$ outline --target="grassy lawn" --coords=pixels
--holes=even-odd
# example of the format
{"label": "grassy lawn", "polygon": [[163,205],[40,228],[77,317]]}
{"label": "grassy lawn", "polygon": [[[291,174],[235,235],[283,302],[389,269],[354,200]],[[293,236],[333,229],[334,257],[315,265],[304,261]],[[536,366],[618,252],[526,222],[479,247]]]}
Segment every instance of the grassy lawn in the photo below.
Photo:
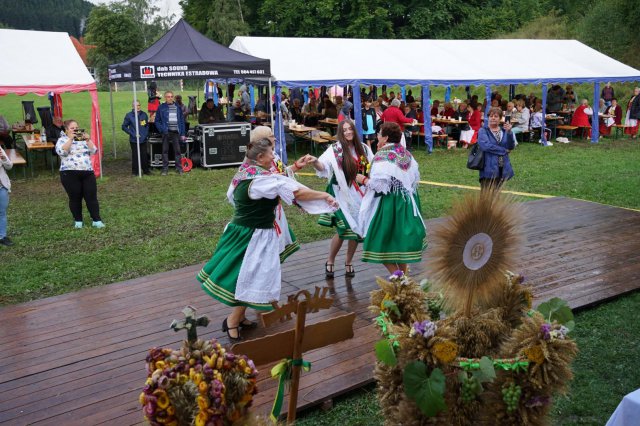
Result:
{"label": "grassy lawn", "polygon": [[[105,178],[100,180],[98,192],[106,230],[71,229],[73,222],[67,207],[67,198],[58,178],[41,165],[36,178],[23,180],[20,170],[14,180],[9,211],[9,233],[17,245],[9,249],[1,247],[0,304],[12,304],[110,283],[206,261],[233,211],[225,200],[225,191],[235,170],[195,170],[182,176],[131,178],[128,158],[128,141],[118,126],[131,101],[130,93],[115,93],[118,160],[110,159],[111,123],[107,93],[100,93],[106,144]],[[640,355],[640,324],[634,316],[640,307],[640,294],[636,293],[579,313],[575,335],[580,348],[571,395],[557,401],[554,411],[554,424],[603,424],[622,396],[640,386],[640,374],[631,361]],[[626,139],[614,141],[607,139],[596,146],[584,141],[544,148],[534,144],[522,144],[511,154],[516,177],[505,187],[510,190],[571,197],[640,210],[640,143]],[[370,425],[381,424],[372,388],[350,394],[328,413],[311,412],[302,419],[301,424],[314,425]],[[422,150],[415,152],[424,181],[477,186],[477,173],[465,169],[466,150],[448,151],[439,149],[429,156]],[[426,219],[446,215],[452,201],[468,190],[421,185],[421,197]],[[330,237],[331,231],[315,224],[315,217],[289,209],[289,220],[300,241],[305,242]],[[81,124],[89,122],[90,104],[88,93],[63,95],[65,116],[77,118]],[[21,118],[19,101],[28,97],[0,97],[0,109],[12,123]],[[312,176],[301,176],[300,181],[316,189],[324,189],[325,182]],[[45,105],[47,101],[40,97],[35,105]]]}

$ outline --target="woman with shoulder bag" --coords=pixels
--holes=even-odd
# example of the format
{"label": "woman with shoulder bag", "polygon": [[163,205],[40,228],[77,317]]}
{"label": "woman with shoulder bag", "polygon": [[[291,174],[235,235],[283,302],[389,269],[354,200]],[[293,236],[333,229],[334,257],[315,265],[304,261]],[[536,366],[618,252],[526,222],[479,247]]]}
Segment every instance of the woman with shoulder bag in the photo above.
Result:
{"label": "woman with shoulder bag", "polygon": [[514,173],[508,155],[515,147],[515,138],[511,130],[511,123],[505,123],[503,129],[500,128],[500,123],[503,113],[500,107],[493,107],[489,110],[488,121],[488,126],[484,127],[479,131],[478,138],[478,142],[479,149],[483,151],[484,164],[483,168],[479,170],[479,178],[482,190],[493,189],[499,189],[505,181],[513,177]]}

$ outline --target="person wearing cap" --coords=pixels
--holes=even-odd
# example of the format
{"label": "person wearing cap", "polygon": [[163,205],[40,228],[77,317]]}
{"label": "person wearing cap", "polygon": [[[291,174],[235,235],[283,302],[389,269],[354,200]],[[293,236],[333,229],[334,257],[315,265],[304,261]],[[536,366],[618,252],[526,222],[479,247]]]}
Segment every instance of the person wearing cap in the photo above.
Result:
{"label": "person wearing cap", "polygon": [[199,112],[198,117],[198,124],[210,124],[225,121],[224,114],[220,105],[216,106],[214,105],[214,101],[212,98],[208,98],[203,104]]}

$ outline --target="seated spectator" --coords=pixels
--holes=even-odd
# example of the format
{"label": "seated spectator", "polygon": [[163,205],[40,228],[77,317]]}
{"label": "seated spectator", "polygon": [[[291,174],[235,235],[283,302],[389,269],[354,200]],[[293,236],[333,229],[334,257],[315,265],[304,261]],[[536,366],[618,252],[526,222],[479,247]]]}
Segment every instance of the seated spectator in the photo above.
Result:
{"label": "seated spectator", "polygon": [[391,104],[383,113],[381,117],[383,122],[394,122],[401,126],[403,130],[405,123],[414,123],[416,120],[405,117],[404,113],[400,109],[401,102],[397,99],[394,99]]}
{"label": "seated spectator", "polygon": [[474,132],[474,135],[471,143],[474,143],[477,138],[477,134],[479,130],[482,126],[483,119],[483,115],[482,106],[478,103],[474,109],[470,104],[468,107],[469,113],[468,117],[469,125]]}
{"label": "seated spectator", "polygon": [[232,115],[232,120],[230,121],[237,122],[246,122],[248,118],[242,105],[242,103],[240,99],[236,99],[234,102],[233,106]]}
{"label": "seated spectator", "polygon": [[[591,128],[590,118],[593,114],[593,110],[589,106],[587,99],[583,99],[580,106],[576,110],[573,115],[571,122],[571,126],[576,126],[584,128]],[[583,135],[585,135],[584,129],[582,129]],[[586,133],[586,134],[590,134],[590,130]]]}
{"label": "seated spectator", "polygon": [[[523,100],[518,100],[516,103],[516,112],[512,114],[511,122],[513,127],[512,126],[512,131],[514,134],[514,138],[519,133],[527,132],[529,130],[530,116],[530,112],[528,108],[527,109]],[[517,145],[517,139],[516,142]]]}
{"label": "seated spectator", "polygon": [[[548,141],[551,135],[550,129],[546,127],[543,127],[544,123],[544,117],[542,113],[542,107],[541,103],[535,105],[534,112],[531,123],[531,129],[536,130],[542,131],[544,128],[545,135],[545,139]],[[542,143],[542,139],[540,139],[539,142]]]}
{"label": "seated spectator", "polygon": [[291,119],[295,121],[297,123],[303,123],[304,119],[302,112],[302,107],[301,109],[299,98],[298,100],[297,98],[293,100],[293,103],[289,111]]}
{"label": "seated spectator", "polygon": [[210,98],[205,101],[202,106],[199,112],[198,117],[198,124],[210,124],[225,121],[224,113],[223,113],[221,105],[215,106],[214,100]]}
{"label": "seated spectator", "polygon": [[327,97],[324,104],[323,110],[323,114],[325,118],[337,119],[338,117],[338,112],[335,104]]}
{"label": "seated spectator", "polygon": [[598,113],[601,114],[605,114],[608,108],[606,104],[604,99],[600,98],[599,100]]}
{"label": "seated spectator", "polygon": [[433,117],[436,117],[439,113],[440,101],[438,100],[434,100],[430,111],[430,115]]}
{"label": "seated spectator", "polygon": [[[5,117],[2,115],[0,115],[0,143],[5,149],[9,149],[14,147],[14,141],[10,133],[12,129]],[[57,141],[57,137],[55,140]]]}
{"label": "seated spectator", "polygon": [[607,109],[606,114],[610,115],[611,117],[604,120],[601,124],[599,128],[601,134],[606,136],[611,134],[611,127],[614,125],[620,125],[622,122],[622,110],[620,106],[617,102],[617,98],[612,98],[610,107]]}
{"label": "seated spectator", "polygon": [[[410,104],[407,104],[404,108],[405,117],[413,119],[417,124],[418,122],[417,105],[418,104],[414,102]],[[418,137],[419,125],[415,125],[413,126],[405,127],[406,131],[411,134],[410,140],[407,140],[407,148],[411,148],[413,144],[414,139]]]}
{"label": "seated spectator", "polygon": [[339,113],[342,110],[344,101],[342,96],[336,96],[335,99],[335,103],[336,109]]}
{"label": "seated spectator", "polygon": [[267,96],[266,94],[263,94],[255,105],[254,110],[256,113],[261,112],[268,113]]}
{"label": "seated spectator", "polygon": [[314,127],[318,125],[318,119],[319,115],[316,98],[310,98],[308,103],[303,106],[302,111],[303,121],[306,126]]}
{"label": "seated spectator", "polygon": [[56,141],[60,138],[61,134],[65,131],[62,118],[58,117],[54,117],[51,125],[46,128],[46,136],[48,141]]}
{"label": "seated spectator", "polygon": [[469,119],[469,114],[473,112],[473,109],[470,109],[466,103],[467,102],[461,102],[458,109],[454,115],[453,119],[454,118],[459,121],[465,121],[466,123],[459,125],[460,131],[459,141],[465,149],[469,144],[470,144],[474,136],[474,132],[468,123]]}
{"label": "seated spectator", "polygon": [[442,114],[445,118],[449,118],[450,119],[455,113],[455,111],[450,102],[445,102],[444,107],[444,111],[443,109],[441,116]]}

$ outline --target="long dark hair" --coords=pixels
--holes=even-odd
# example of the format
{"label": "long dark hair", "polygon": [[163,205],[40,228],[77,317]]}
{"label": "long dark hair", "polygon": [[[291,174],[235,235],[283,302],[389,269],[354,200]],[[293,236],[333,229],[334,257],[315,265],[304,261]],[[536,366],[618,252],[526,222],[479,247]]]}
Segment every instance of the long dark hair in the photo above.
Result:
{"label": "long dark hair", "polygon": [[[354,123],[350,119],[346,118],[338,124],[336,138],[342,145],[343,151],[342,169],[346,180],[349,184],[354,181],[358,172],[358,164],[360,157],[365,156],[365,152],[361,142]],[[344,134],[344,127],[347,123],[350,125],[353,131],[353,138],[350,142],[345,139]],[[358,161],[351,156],[351,146],[355,150]]]}

